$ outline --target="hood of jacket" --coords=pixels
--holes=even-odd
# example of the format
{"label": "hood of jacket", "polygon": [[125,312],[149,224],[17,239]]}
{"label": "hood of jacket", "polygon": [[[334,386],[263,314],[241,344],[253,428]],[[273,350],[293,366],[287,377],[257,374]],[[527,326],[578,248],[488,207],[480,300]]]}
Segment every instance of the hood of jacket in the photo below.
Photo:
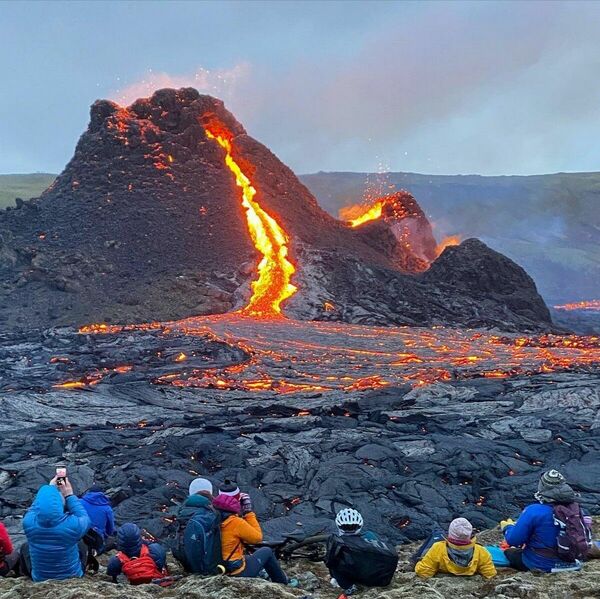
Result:
{"label": "hood of jacket", "polygon": [[230,514],[239,514],[241,510],[240,501],[236,498],[232,496],[226,495],[218,495],[213,501],[213,506],[218,510]]}
{"label": "hood of jacket", "polygon": [[448,558],[458,566],[465,568],[468,567],[472,560],[474,555],[475,541],[473,540],[467,545],[456,545],[446,540]]}
{"label": "hood of jacket", "polygon": [[209,507],[212,503],[210,499],[203,495],[199,494],[195,494],[187,497],[183,504],[183,506],[192,508],[196,508]]}
{"label": "hood of jacket", "polygon": [[37,521],[40,526],[49,527],[55,526],[65,517],[64,504],[63,498],[59,491],[55,486],[49,485],[44,485],[39,489],[32,507],[36,512]]}
{"label": "hood of jacket", "polygon": [[570,504],[576,501],[576,493],[566,482],[551,488],[540,489],[535,495],[535,498],[542,503]]}
{"label": "hood of jacket", "polygon": [[110,505],[110,501],[108,497],[101,491],[88,491],[81,499],[85,502],[89,504],[99,506],[106,505]]}
{"label": "hood of jacket", "polygon": [[117,539],[118,549],[124,553],[129,557],[138,557],[140,553],[143,541],[142,542],[141,532],[138,526],[133,523],[126,523],[119,528],[117,535]]}

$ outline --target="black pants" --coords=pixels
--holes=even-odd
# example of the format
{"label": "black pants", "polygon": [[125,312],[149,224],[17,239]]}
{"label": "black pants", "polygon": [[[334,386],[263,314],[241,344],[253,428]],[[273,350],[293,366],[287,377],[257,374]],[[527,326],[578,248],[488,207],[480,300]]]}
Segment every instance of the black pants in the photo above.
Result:
{"label": "black pants", "polygon": [[340,587],[344,590],[350,589],[354,585],[354,581],[348,577],[340,573],[334,568],[329,569],[330,574],[336,581]]}
{"label": "black pants", "polygon": [[11,553],[5,556],[0,563],[0,577],[4,577],[8,575],[11,571],[14,571],[15,575],[19,576],[20,571],[19,564],[19,551],[16,550]]}
{"label": "black pants", "polygon": [[282,570],[271,548],[267,547],[262,547],[250,555],[245,555],[245,569],[236,576],[254,578],[258,576],[259,572],[264,568],[272,582],[287,585],[288,583],[288,578]]}
{"label": "black pants", "polygon": [[504,553],[506,558],[510,562],[510,567],[516,570],[521,571],[527,571],[529,570],[523,561],[523,549],[519,548],[507,548]]}

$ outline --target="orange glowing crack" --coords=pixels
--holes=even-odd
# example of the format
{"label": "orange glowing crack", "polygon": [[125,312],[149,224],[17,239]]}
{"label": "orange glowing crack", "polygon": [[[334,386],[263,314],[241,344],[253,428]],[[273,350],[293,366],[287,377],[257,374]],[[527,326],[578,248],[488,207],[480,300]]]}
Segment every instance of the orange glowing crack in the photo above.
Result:
{"label": "orange glowing crack", "polygon": [[581,310],[596,311],[600,311],[600,300],[590,300],[584,301],[570,303],[559,305],[555,305],[554,308],[558,310],[570,311]]}
{"label": "orange glowing crack", "polygon": [[288,238],[278,222],[260,207],[255,200],[256,190],[231,155],[231,141],[205,128],[207,137],[216,140],[226,152],[225,162],[235,177],[236,183],[242,190],[242,204],[245,209],[249,231],[254,245],[263,257],[258,266],[258,278],[252,282],[252,296],[246,306],[241,310],[242,314],[255,317],[281,317],[281,304],[298,290],[291,282],[291,278],[295,271],[295,266],[288,260]]}

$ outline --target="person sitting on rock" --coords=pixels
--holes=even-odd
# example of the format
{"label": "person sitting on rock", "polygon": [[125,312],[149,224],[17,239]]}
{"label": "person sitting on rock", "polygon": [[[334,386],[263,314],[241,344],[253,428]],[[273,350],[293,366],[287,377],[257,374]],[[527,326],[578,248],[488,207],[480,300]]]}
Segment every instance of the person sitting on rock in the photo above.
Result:
{"label": "person sitting on rock", "polygon": [[21,547],[21,564],[23,572],[30,575],[34,582],[38,582],[50,579],[64,579],[82,577],[86,568],[87,549],[81,541],[90,526],[90,519],[80,500],[74,493],[68,478],[60,478],[54,477],[49,484],[41,487],[37,494],[32,506],[23,519],[23,528],[28,541]]}
{"label": "person sitting on rock", "polygon": [[[207,479],[199,477],[191,482],[188,490],[189,494],[187,498],[179,508],[176,515],[177,532],[172,551],[175,558],[188,573],[209,574],[218,572],[218,567],[221,561],[220,518],[212,504],[213,498],[213,484]],[[188,527],[194,526],[194,530]],[[200,535],[196,534],[200,530]],[[214,530],[214,534],[209,533]],[[193,518],[194,522],[190,523]]]}
{"label": "person sitting on rock", "polygon": [[432,577],[438,573],[443,573],[461,576],[470,576],[479,574],[485,578],[493,578],[497,573],[491,555],[487,549],[477,543],[473,535],[473,526],[466,518],[457,518],[452,521],[449,527],[447,537],[432,544],[416,564],[415,569],[416,574],[423,578]]}
{"label": "person sitting on rock", "polygon": [[535,570],[545,572],[550,572],[556,569],[573,569],[574,561],[579,555],[573,555],[573,559],[567,560],[559,556],[558,540],[562,529],[554,518],[562,508],[573,511],[571,522],[576,524],[576,519],[580,519],[581,528],[579,540],[582,547],[580,558],[585,560],[586,548],[591,542],[591,533],[579,506],[575,501],[576,495],[573,489],[567,483],[563,475],[555,469],[543,473],[538,484],[538,489],[534,496],[537,502],[527,506],[515,522],[510,519],[502,521],[500,525],[506,541],[511,547],[505,551],[505,556],[514,569],[522,571]]}
{"label": "person sitting on rock", "polygon": [[19,552],[13,548],[13,544],[4,524],[0,522],[0,577],[6,577],[12,570],[17,576],[19,573]]}
{"label": "person sitting on rock", "polygon": [[91,521],[91,526],[98,534],[102,540],[102,546],[98,548],[98,553],[102,553],[109,548],[106,544],[109,537],[113,536],[116,532],[114,518],[114,513],[109,499],[99,486],[93,485],[81,498],[82,503]]}
{"label": "person sitting on rock", "polygon": [[337,534],[332,535],[328,538],[326,555],[324,560],[329,570],[332,585],[341,587],[343,592],[338,599],[343,599],[358,592],[358,584],[369,587],[383,587],[389,585],[397,568],[398,558],[395,548],[382,541],[375,533],[368,531],[363,531],[363,517],[356,509],[346,508],[337,513],[335,521],[338,530]]}
{"label": "person sitting on rock", "polygon": [[108,561],[107,574],[116,582],[119,575],[123,573],[130,583],[134,585],[150,583],[154,580],[162,579],[168,575],[166,568],[166,559],[167,553],[165,547],[158,543],[147,543],[143,540],[139,527],[133,523],[126,523],[119,528],[117,534],[117,547],[120,551]]}
{"label": "person sitting on rock", "polygon": [[245,552],[245,545],[255,545],[261,542],[263,538],[261,527],[253,510],[251,499],[246,493],[240,493],[241,501],[232,495],[220,494],[213,500],[213,506],[222,516],[221,531],[222,559],[227,575],[254,578],[258,576],[261,570],[265,570],[272,582],[287,585],[297,586],[297,580],[290,581],[281,568],[271,548],[263,547],[251,554]]}

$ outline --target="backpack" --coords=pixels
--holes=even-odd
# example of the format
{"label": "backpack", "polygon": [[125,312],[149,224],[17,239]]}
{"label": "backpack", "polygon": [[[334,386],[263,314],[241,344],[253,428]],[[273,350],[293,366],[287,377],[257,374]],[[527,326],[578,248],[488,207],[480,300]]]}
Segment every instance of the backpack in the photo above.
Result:
{"label": "backpack", "polygon": [[159,569],[150,555],[149,548],[143,543],[139,557],[130,558],[122,552],[117,553],[117,558],[121,561],[122,567],[122,571],[132,585],[147,584],[164,576],[164,572]]}
{"label": "backpack", "polygon": [[557,550],[558,556],[562,561],[569,562],[586,559],[591,543],[591,532],[585,523],[583,513],[578,503],[573,503],[565,505],[553,505],[553,511],[554,523],[560,528],[557,539]]}
{"label": "backpack", "polygon": [[213,575],[219,573],[219,566],[222,562],[220,525],[221,521],[219,514],[212,509],[204,508],[199,508],[186,524],[185,529],[178,534],[177,549],[173,552],[188,573],[207,575]]}
{"label": "backpack", "polygon": [[394,575],[398,562],[398,556],[394,548],[389,546],[380,539],[368,539],[360,535],[332,535],[329,540],[325,562],[334,577],[337,574],[354,582],[369,587],[381,587],[389,585]]}

